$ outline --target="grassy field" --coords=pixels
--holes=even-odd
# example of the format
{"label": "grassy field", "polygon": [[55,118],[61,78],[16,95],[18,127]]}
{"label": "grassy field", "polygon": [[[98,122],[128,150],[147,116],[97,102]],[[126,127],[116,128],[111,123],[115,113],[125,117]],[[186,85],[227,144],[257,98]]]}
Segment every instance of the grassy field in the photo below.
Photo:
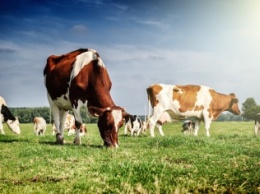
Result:
{"label": "grassy field", "polygon": [[211,127],[211,138],[205,137],[205,131],[202,124],[198,137],[184,136],[181,132],[181,123],[172,123],[164,126],[165,137],[160,137],[156,130],[156,138],[151,138],[148,134],[137,137],[124,136],[122,127],[119,136],[120,149],[110,149],[104,148],[96,125],[87,123],[88,135],[82,138],[82,146],[73,145],[73,137],[65,136],[66,144],[62,146],[54,144],[55,138],[51,134],[50,125],[45,136],[40,137],[33,134],[33,124],[21,124],[22,135],[18,136],[11,133],[4,123],[6,135],[0,135],[0,193],[17,193],[21,194],[40,193],[164,193],[260,193],[260,138],[254,137],[254,122],[214,122]]}

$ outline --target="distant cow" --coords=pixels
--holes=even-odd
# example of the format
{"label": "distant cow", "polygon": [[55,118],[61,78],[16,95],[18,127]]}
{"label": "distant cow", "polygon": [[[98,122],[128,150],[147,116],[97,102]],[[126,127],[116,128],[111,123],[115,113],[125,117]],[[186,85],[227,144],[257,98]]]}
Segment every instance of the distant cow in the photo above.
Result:
{"label": "distant cow", "polygon": [[116,106],[111,97],[110,92],[112,84],[105,66],[97,51],[90,49],[80,49],[63,55],[57,56],[52,55],[47,59],[47,63],[44,69],[44,75],[45,85],[47,89],[48,97],[57,131],[56,138],[56,143],[63,144],[64,140],[63,133],[66,116],[68,110],[72,110],[76,120],[75,124],[77,129],[74,144],[81,144],[79,129],[82,124],[82,119],[80,115],[80,111],[81,107],[87,107],[90,114],[99,117],[98,123],[98,127],[105,146],[118,147],[118,134],[119,128],[123,125],[125,116],[128,115],[123,108]]}
{"label": "distant cow", "polygon": [[191,120],[185,120],[183,123],[182,127],[182,131],[185,135],[189,135],[193,134],[195,126],[195,122]]}
{"label": "distant cow", "polygon": [[3,97],[0,96],[0,132],[3,134],[5,134],[3,127],[3,126],[2,122],[5,121],[10,129],[12,130],[12,132],[16,134],[20,134],[21,133],[19,124],[19,120],[13,116],[13,115],[10,111]]}
{"label": "distant cow", "polygon": [[255,135],[260,135],[260,113],[259,113],[255,115]]}
{"label": "distant cow", "polygon": [[[64,128],[64,130],[68,130],[68,136],[73,135],[77,134],[76,133],[75,118],[73,115],[69,114],[67,114],[66,117]],[[86,134],[86,128],[85,124],[82,124],[80,127],[80,136],[82,136]],[[57,132],[57,130],[54,123],[52,124],[53,134],[54,136]]]}
{"label": "distant cow", "polygon": [[47,127],[45,119],[42,117],[35,117],[33,121],[34,125],[34,132],[37,136],[40,135],[44,135],[46,130],[46,125]]}
{"label": "distant cow", "polygon": [[139,135],[142,130],[142,120],[136,115],[129,115],[129,116],[125,118],[125,126],[124,133],[126,136],[127,132],[128,131],[132,132],[131,133],[131,135],[132,137],[135,133],[135,135],[139,136]]}
{"label": "distant cow", "polygon": [[[166,111],[164,112],[163,112],[157,121],[156,124],[155,124],[159,131],[159,132],[162,131],[162,125],[166,124],[167,123],[172,122],[172,118],[171,117],[167,111]],[[150,115],[148,115],[148,120],[146,125],[148,129],[149,127],[149,119]]]}
{"label": "distant cow", "polygon": [[[177,119],[183,119],[187,117],[195,117],[195,126],[194,135],[197,136],[199,128],[200,121],[204,121],[207,136],[210,136],[209,130],[212,121],[218,118],[219,115],[224,111],[228,111],[236,115],[240,114],[237,97],[233,93],[228,95],[218,93],[211,88],[206,86],[194,85],[185,85],[187,86],[174,85],[154,84],[147,88],[148,102],[149,100],[153,109],[153,113],[149,121],[150,133],[153,138],[154,136],[154,127],[156,123],[162,114],[167,111],[172,118]],[[163,131],[159,129],[159,131],[162,136],[164,135]]]}
{"label": "distant cow", "polygon": [[[87,132],[86,126],[83,122],[82,125],[80,127],[80,136],[84,136]],[[76,129],[75,125],[73,125],[68,131],[68,136],[73,135],[75,135],[76,131],[75,133]]]}

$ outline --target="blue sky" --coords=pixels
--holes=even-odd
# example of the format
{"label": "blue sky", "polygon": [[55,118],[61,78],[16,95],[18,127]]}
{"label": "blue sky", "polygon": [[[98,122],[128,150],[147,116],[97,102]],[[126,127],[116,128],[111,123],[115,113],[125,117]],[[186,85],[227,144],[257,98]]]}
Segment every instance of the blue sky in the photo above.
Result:
{"label": "blue sky", "polygon": [[131,114],[144,114],[147,105],[146,88],[153,83],[176,84],[198,84],[210,86],[220,93],[229,93],[234,92],[240,100],[240,106],[247,98],[252,97],[260,104],[260,75],[260,0],[194,0],[150,1],[88,0],[63,1],[53,0],[1,0],[0,12],[0,95],[4,97],[10,107],[33,107],[48,106],[45,88],[43,82],[43,70],[48,56],[64,54],[79,48],[93,48],[99,52],[109,72],[113,84],[111,93],[116,104],[125,107]]}

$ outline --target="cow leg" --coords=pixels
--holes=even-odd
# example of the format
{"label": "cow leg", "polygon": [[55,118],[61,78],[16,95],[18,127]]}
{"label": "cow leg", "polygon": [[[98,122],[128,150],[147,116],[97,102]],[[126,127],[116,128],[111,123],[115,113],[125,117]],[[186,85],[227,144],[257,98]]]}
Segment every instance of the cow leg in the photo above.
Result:
{"label": "cow leg", "polygon": [[161,136],[164,136],[164,133],[162,129],[162,125],[158,124],[156,124],[156,125]]}
{"label": "cow leg", "polygon": [[131,136],[135,135],[134,134],[134,129],[132,127],[131,132]]}
{"label": "cow leg", "polygon": [[200,126],[200,120],[195,120],[195,127],[194,132],[194,136],[197,136],[198,135],[198,131]]}
{"label": "cow leg", "polygon": [[[5,134],[5,133],[3,129],[3,126],[1,118],[0,117],[0,131],[4,136]],[[0,116],[1,117],[1,114]]]}
{"label": "cow leg", "polygon": [[76,136],[75,134],[74,144],[79,145],[81,144],[80,129],[81,126],[83,122],[82,123],[82,119],[80,115],[80,107],[77,108],[79,109],[74,109],[73,107],[73,111],[75,119],[75,123],[76,129],[75,128]]}
{"label": "cow leg", "polygon": [[210,130],[211,120],[209,119],[204,119],[205,126],[206,134],[207,137],[210,137],[209,128]]}
{"label": "cow leg", "polygon": [[59,144],[63,145],[64,143],[64,127],[66,119],[67,111],[61,110],[59,110],[59,112],[56,116],[58,115],[59,119],[57,120],[61,122],[56,122],[55,120],[56,130],[57,128],[56,139],[56,143]]}
{"label": "cow leg", "polygon": [[127,133],[127,125],[125,123],[124,134],[125,136]]}
{"label": "cow leg", "polygon": [[[154,108],[153,114],[150,118],[149,121],[148,126],[149,124],[150,133],[151,137],[155,137],[154,130],[156,123],[159,119],[161,115],[164,111],[163,109],[156,108],[155,110]],[[161,130],[162,132],[162,129]],[[160,130],[159,131],[160,133]]]}

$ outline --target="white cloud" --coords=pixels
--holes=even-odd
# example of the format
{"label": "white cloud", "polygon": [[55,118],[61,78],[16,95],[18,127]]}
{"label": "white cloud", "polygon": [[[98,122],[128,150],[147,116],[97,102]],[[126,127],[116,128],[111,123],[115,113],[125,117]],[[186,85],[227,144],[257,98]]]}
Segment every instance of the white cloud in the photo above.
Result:
{"label": "white cloud", "polygon": [[85,25],[81,24],[76,24],[78,25],[74,25],[72,28],[72,31],[79,34],[83,34],[87,32],[88,30],[88,29]]}

